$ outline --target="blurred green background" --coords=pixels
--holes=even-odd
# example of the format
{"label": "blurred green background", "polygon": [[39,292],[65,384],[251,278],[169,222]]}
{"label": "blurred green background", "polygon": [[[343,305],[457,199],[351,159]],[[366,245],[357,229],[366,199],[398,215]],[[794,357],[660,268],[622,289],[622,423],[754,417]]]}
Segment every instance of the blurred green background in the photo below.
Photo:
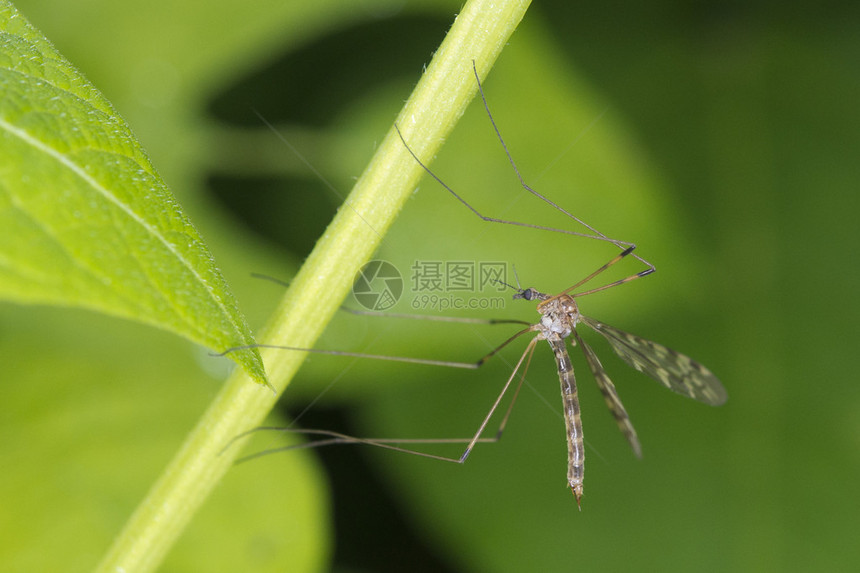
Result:
{"label": "blurred green background", "polygon": [[[539,347],[502,442],[478,447],[464,466],[352,447],[274,455],[236,467],[170,556],[165,571],[456,571],[677,570],[762,571],[855,570],[860,564],[857,481],[860,471],[860,389],[855,382],[859,279],[853,243],[860,203],[860,7],[855,3],[571,3],[559,1],[534,5],[484,84],[494,116],[527,182],[608,235],[635,242],[658,274],[581,301],[583,313],[690,354],[713,369],[729,391],[729,403],[716,409],[673,395],[616,359],[607,345],[591,337],[640,434],[645,459],[636,461],[604,406],[581,356],[575,352],[587,446],[585,496],[580,514],[565,482],[566,452],[554,362],[548,348]],[[130,2],[21,0],[15,4],[117,106],[203,235],[255,328],[262,326],[282,288],[250,277],[254,271],[289,280],[367,162],[459,9],[459,2]],[[87,570],[93,566],[217,390],[226,364],[166,333],[78,311],[2,306],[0,352],[5,368],[2,403],[0,557],[15,570]],[[295,416],[328,387],[299,423],[366,436],[465,437],[474,432],[523,347],[523,342],[477,373],[315,356],[284,397],[284,412]],[[601,242],[481,223],[427,177],[378,253],[407,275],[414,260],[506,261],[526,284],[547,291],[562,290],[617,252]],[[555,212],[524,197],[479,103],[473,104],[432,166],[435,172],[487,214],[544,224],[570,226]],[[503,327],[469,327],[347,316],[335,320],[320,347],[455,360],[474,360],[514,331]],[[508,301],[501,311],[462,314],[533,319],[533,308]],[[329,189],[259,118],[264,117],[331,184]],[[255,448],[278,445],[280,437],[260,435]],[[626,260],[618,276],[641,268]],[[408,293],[395,310],[409,313]]]}

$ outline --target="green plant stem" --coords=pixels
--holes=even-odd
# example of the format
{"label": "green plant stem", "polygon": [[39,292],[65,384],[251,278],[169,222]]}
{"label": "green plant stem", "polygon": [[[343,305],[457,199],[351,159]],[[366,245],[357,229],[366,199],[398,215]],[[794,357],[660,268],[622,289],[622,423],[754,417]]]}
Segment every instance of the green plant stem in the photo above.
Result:
{"label": "green plant stem", "polygon": [[[138,507],[100,565],[98,571],[134,573],[154,570],[242,449],[236,446],[222,453],[223,446],[240,433],[260,424],[305,358],[304,353],[264,350],[262,354],[270,380],[277,392],[252,381],[242,369],[236,369],[158,481]],[[269,344],[311,348],[349,291],[356,272],[371,256],[424,172],[407,151],[392,127],[347,199],[294,280],[259,340]],[[429,163],[472,99],[477,87],[472,74],[472,60],[481,75],[485,75],[523,16],[530,2],[526,0],[470,0],[464,7],[396,121],[414,153]]]}

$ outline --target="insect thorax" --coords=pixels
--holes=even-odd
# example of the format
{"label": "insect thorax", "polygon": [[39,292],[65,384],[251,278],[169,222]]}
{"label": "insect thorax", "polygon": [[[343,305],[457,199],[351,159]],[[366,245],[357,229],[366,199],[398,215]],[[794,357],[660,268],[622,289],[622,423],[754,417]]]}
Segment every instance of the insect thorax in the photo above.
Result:
{"label": "insect thorax", "polygon": [[537,309],[541,314],[539,330],[541,337],[545,339],[563,339],[569,337],[580,320],[580,315],[577,304],[571,296],[566,294],[555,297],[551,297],[539,304]]}

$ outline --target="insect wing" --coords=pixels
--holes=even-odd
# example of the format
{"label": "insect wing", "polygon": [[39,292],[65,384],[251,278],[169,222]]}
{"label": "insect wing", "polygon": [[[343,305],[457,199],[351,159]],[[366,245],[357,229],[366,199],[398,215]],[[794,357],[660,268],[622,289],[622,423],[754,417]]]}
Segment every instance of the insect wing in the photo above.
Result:
{"label": "insect wing", "polygon": [[636,432],[611,380],[603,368],[598,358],[589,345],[577,335],[577,343],[581,346],[587,361],[606,403],[617,423],[622,433],[628,441],[638,459],[642,457],[641,446]]}
{"label": "insect wing", "polygon": [[726,391],[714,374],[701,364],[684,355],[664,346],[620,330],[588,317],[581,317],[583,322],[606,338],[618,356],[638,371],[644,372],[671,390],[704,403],[715,406],[723,404],[727,399]]}

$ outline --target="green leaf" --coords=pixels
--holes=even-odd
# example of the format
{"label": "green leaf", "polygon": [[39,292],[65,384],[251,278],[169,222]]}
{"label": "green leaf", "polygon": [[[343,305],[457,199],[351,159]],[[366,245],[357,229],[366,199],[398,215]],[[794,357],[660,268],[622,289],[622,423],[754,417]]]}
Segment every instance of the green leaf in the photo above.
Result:
{"label": "green leaf", "polygon": [[[132,133],[107,100],[5,0],[0,6],[0,159],[0,298],[25,303],[84,307],[168,329],[215,350],[254,342],[252,335],[209,252]],[[231,354],[258,382],[267,383],[261,360],[255,350]]]}

